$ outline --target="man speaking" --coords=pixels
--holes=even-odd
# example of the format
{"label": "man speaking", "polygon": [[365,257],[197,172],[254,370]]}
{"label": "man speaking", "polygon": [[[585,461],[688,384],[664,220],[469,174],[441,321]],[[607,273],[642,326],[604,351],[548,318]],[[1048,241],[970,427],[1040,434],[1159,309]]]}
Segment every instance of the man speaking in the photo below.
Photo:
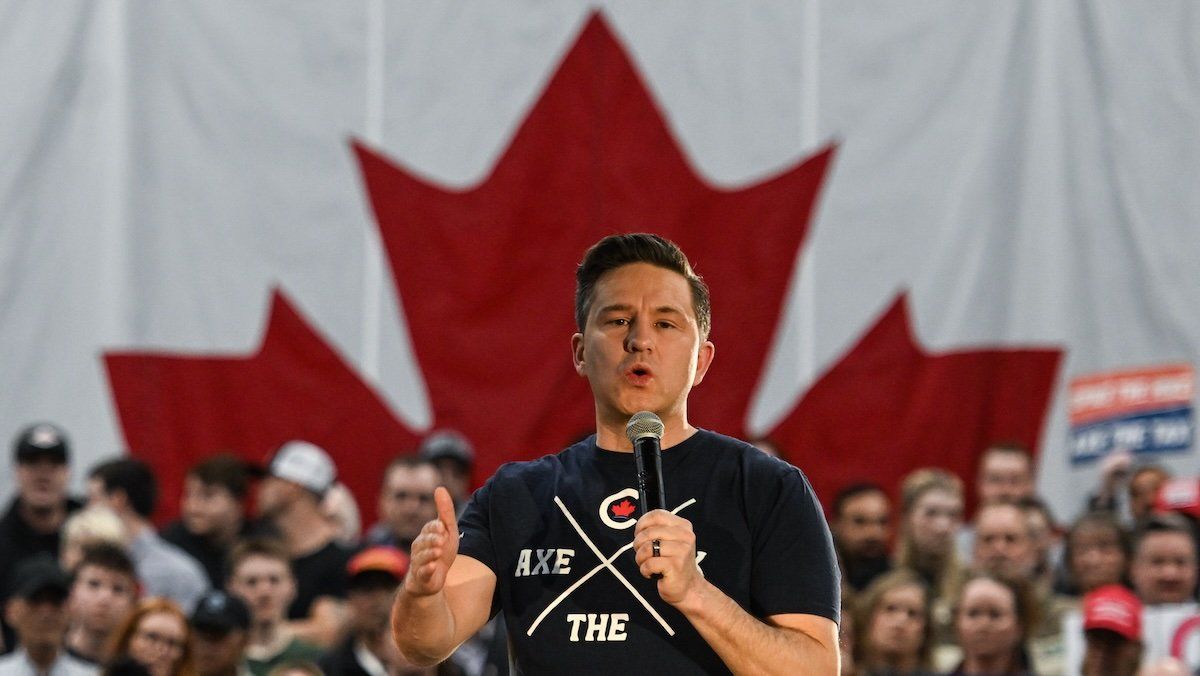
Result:
{"label": "man speaking", "polygon": [[[437,488],[438,518],[426,524],[412,546],[411,567],[394,605],[393,634],[403,655],[419,665],[440,662],[498,611],[504,612],[516,667],[523,674],[600,673],[729,673],[832,674],[838,671],[839,578],[829,529],[807,479],[797,469],[737,440],[691,426],[687,417],[687,396],[703,379],[714,357],[708,290],[676,245],[653,234],[609,236],[590,248],[578,269],[575,308],[578,331],[570,340],[576,371],[588,380],[595,401],[596,434],[550,457],[504,465],[473,497],[457,522],[448,492]],[[642,510],[633,451],[625,429],[632,415],[646,410],[661,419],[661,463],[666,509]]]}

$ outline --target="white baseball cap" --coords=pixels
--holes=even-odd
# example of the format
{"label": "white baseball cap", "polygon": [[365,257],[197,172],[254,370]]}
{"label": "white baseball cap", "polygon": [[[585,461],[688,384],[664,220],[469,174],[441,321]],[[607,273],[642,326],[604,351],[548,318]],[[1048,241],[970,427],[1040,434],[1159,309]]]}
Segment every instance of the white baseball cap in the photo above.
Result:
{"label": "white baseball cap", "polygon": [[273,457],[267,469],[268,475],[296,483],[310,490],[322,495],[331,487],[336,478],[336,468],[331,458],[326,451],[311,443],[299,440],[294,440],[283,444]]}

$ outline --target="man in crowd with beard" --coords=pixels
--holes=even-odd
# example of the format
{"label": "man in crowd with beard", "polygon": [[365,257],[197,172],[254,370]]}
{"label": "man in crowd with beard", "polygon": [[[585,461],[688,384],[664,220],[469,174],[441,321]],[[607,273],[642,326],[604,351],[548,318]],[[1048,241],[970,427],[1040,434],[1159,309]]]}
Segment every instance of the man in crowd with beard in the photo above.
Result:
{"label": "man in crowd with beard", "polygon": [[[68,515],[81,507],[81,503],[67,496],[69,449],[67,438],[61,429],[49,423],[40,423],[25,428],[16,437],[13,448],[17,494],[0,520],[0,607],[7,597],[2,589],[5,580],[11,579],[14,567],[22,560],[40,553],[47,553],[57,559],[60,546],[60,530]],[[12,649],[15,637],[7,622],[0,622],[3,634],[0,638],[0,654]]]}
{"label": "man in crowd with beard", "polygon": [[856,483],[843,488],[835,497],[833,504],[833,518],[830,525],[843,573],[843,581],[856,591],[861,591],[877,577],[892,568],[887,548],[891,536],[890,503],[882,488],[872,483]]}
{"label": "man in crowd with beard", "polygon": [[335,527],[322,511],[321,502],[336,480],[336,467],[328,454],[316,445],[302,441],[289,441],[276,452],[259,487],[258,506],[261,518],[277,531],[291,559],[291,572],[295,578],[296,592],[287,612],[291,629],[297,637],[323,648],[329,648],[338,638],[344,615],[345,583],[345,567],[353,552],[337,543]]}

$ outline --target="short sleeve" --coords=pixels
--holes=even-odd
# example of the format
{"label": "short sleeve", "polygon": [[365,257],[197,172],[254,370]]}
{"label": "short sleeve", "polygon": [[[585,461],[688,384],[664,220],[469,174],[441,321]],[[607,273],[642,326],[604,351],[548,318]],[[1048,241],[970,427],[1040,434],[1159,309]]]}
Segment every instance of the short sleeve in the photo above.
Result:
{"label": "short sleeve", "polygon": [[473,494],[458,519],[458,527],[460,535],[459,554],[464,554],[478,560],[498,575],[496,551],[493,545],[491,526],[490,497],[495,479],[495,475]]}
{"label": "short sleeve", "polygon": [[753,614],[763,617],[779,614],[800,613],[825,617],[840,622],[840,574],[831,534],[822,509],[809,482],[800,470],[779,460],[760,455],[748,457],[746,498],[753,548],[751,592]]}

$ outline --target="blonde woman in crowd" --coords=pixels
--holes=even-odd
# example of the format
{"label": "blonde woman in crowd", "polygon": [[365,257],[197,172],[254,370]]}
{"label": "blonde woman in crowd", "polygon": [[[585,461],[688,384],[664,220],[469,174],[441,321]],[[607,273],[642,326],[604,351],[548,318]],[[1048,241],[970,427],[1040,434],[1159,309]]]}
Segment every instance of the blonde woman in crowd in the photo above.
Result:
{"label": "blonde woman in crowd", "polygon": [[901,500],[902,512],[899,536],[895,558],[897,567],[914,571],[928,586],[932,592],[931,607],[934,639],[937,644],[952,642],[953,634],[951,605],[960,588],[965,572],[959,560],[955,543],[956,535],[962,526],[964,505],[962,483],[959,478],[941,469],[924,468],[916,470],[905,477],[901,485]]}
{"label": "blonde woman in crowd", "polygon": [[86,547],[96,544],[110,544],[128,552],[129,533],[120,519],[112,510],[102,506],[90,506],[75,513],[66,520],[61,532],[60,564],[65,571],[73,572],[83,556],[83,552]]}
{"label": "blonde woman in crowd", "polygon": [[930,674],[932,645],[929,588],[921,577],[911,570],[900,568],[883,575],[870,584],[859,597],[853,619],[855,638],[854,660],[859,674],[870,676],[885,674],[892,675]]}

